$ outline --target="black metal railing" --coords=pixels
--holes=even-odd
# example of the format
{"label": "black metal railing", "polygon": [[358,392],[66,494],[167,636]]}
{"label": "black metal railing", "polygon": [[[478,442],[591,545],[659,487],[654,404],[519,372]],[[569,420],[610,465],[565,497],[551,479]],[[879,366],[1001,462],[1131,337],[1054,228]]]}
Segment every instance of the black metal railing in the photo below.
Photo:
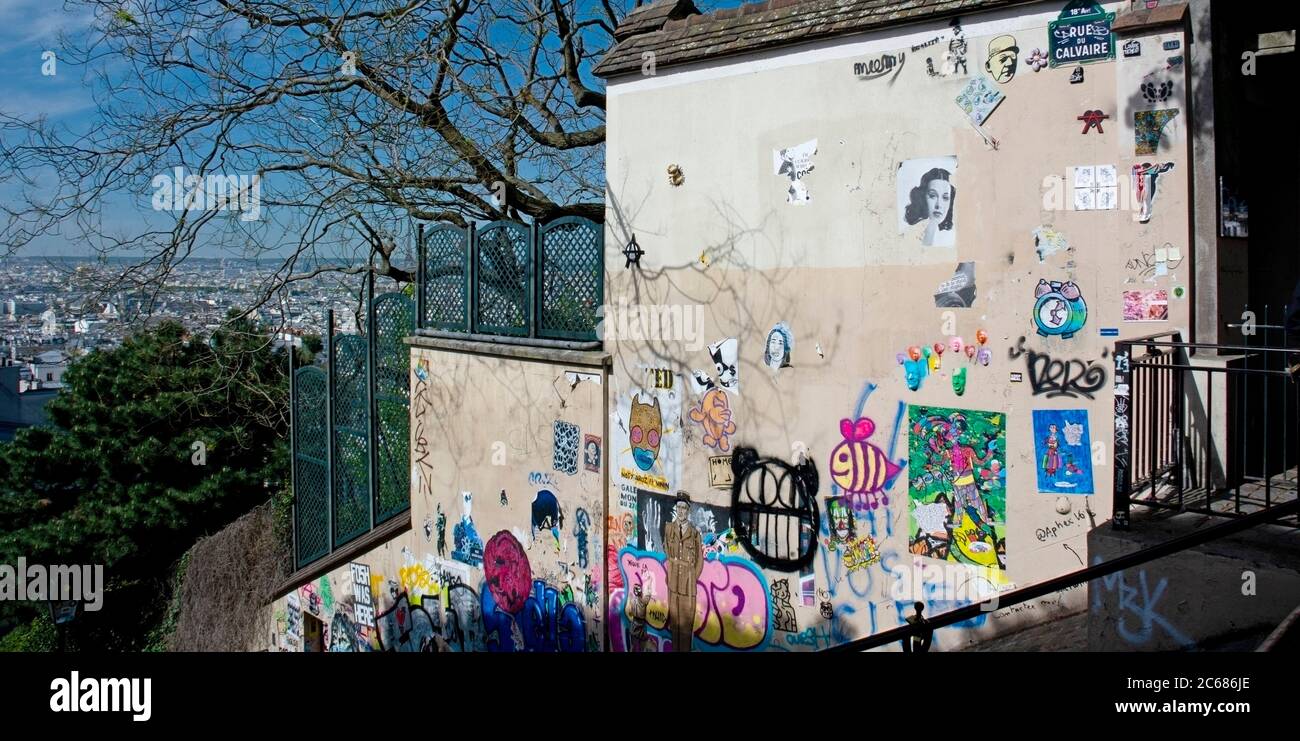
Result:
{"label": "black metal railing", "polygon": [[599,308],[603,302],[604,276],[604,241],[602,225],[581,217],[565,217],[541,225],[502,221],[464,228],[443,224],[420,229],[418,243],[417,313],[420,330],[589,343],[598,343]]}
{"label": "black metal railing", "polygon": [[306,567],[410,508],[409,417],[409,353],[402,340],[415,329],[415,302],[401,293],[390,293],[375,297],[372,273],[367,286],[365,335],[334,334],[333,310],[327,311],[326,353],[328,368],[308,367],[294,369],[291,364],[291,422],[294,559],[295,568]]}
{"label": "black metal railing", "polygon": [[[1132,506],[1190,512],[1220,517],[1240,517],[1294,500],[1297,495],[1297,466],[1300,462],[1300,392],[1296,367],[1300,349],[1258,344],[1231,345],[1183,342],[1180,333],[1172,332],[1115,343],[1114,521],[1117,527],[1128,527]],[[1300,528],[1300,521],[1288,520],[1278,523]]]}

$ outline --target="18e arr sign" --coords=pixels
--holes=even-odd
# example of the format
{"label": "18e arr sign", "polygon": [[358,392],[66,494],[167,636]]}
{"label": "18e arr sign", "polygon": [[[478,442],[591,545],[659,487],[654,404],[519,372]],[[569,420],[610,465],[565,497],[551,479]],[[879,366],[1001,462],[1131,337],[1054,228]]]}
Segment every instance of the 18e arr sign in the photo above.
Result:
{"label": "18e arr sign", "polygon": [[1057,20],[1049,22],[1049,38],[1050,66],[1055,67],[1115,59],[1114,37],[1112,27],[1115,13],[1105,13],[1098,3],[1087,0],[1073,0],[1064,8]]}

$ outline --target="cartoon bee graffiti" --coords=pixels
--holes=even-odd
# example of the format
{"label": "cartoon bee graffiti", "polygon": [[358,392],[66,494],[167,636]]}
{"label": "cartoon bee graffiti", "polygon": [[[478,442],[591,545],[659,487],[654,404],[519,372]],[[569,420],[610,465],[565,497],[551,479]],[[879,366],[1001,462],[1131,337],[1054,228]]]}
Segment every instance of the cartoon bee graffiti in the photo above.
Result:
{"label": "cartoon bee graffiti", "polygon": [[869,418],[860,418],[855,422],[844,418],[839,425],[844,440],[832,450],[829,467],[832,480],[846,493],[867,495],[867,506],[875,510],[881,503],[888,505],[889,501],[883,491],[887,483],[902,470],[900,466],[889,460],[887,454],[866,440],[874,433],[875,424]]}

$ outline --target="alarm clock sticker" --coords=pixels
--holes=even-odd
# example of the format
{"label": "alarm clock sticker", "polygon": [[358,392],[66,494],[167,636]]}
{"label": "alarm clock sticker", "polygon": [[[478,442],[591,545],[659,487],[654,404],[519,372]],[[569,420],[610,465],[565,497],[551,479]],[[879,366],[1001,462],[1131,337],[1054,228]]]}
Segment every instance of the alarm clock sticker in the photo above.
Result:
{"label": "alarm clock sticker", "polygon": [[1036,301],[1033,312],[1033,319],[1040,336],[1059,336],[1065,339],[1070,339],[1085,325],[1087,316],[1087,306],[1077,285],[1072,282],[1065,282],[1041,280],[1035,290]]}

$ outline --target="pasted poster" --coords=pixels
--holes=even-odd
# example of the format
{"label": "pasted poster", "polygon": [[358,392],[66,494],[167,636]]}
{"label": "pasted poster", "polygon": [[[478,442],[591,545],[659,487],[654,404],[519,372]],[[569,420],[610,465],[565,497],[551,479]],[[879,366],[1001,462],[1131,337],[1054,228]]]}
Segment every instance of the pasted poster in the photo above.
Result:
{"label": "pasted poster", "polygon": [[976,295],[975,262],[963,262],[958,264],[952,277],[939,285],[934,295],[935,307],[940,308],[972,308]]}
{"label": "pasted poster", "polygon": [[1006,415],[1002,413],[909,405],[909,548],[912,554],[1005,571],[1006,493]]}
{"label": "pasted poster", "polygon": [[553,449],[553,469],[574,476],[578,470],[578,451],[580,435],[580,430],[577,425],[561,420],[556,420],[553,425],[554,444]]}
{"label": "pasted poster", "polygon": [[773,371],[777,371],[781,368],[791,367],[790,357],[794,342],[792,333],[787,323],[783,321],[776,323],[768,333],[764,346],[763,363]]}
{"label": "pasted poster", "polygon": [[1123,320],[1130,322],[1161,321],[1168,321],[1168,295],[1165,289],[1135,290],[1123,292]]}
{"label": "pasted poster", "polygon": [[957,164],[956,156],[904,160],[899,166],[896,185],[899,234],[906,234],[914,230],[923,245],[950,247],[955,246],[955,175]]}
{"label": "pasted poster", "polygon": [[1160,144],[1167,125],[1179,116],[1179,111],[1175,109],[1161,109],[1159,110],[1138,111],[1134,113],[1135,149],[1135,155],[1140,156],[1154,155],[1161,149]]}
{"label": "pasted poster", "polygon": [[1113,210],[1118,208],[1118,188],[1117,171],[1115,165],[1074,166],[1073,191],[1074,210],[1079,211],[1102,210]]}
{"label": "pasted poster", "polygon": [[[637,494],[638,504],[637,512],[638,534],[637,547],[647,552],[664,552],[664,527],[676,522],[676,496],[671,494],[660,494],[639,490]],[[692,501],[689,505],[688,517],[690,522],[700,533],[702,546],[712,545],[730,528],[730,509]]]}
{"label": "pasted poster", "polygon": [[990,82],[988,78],[981,75],[973,78],[965,87],[956,99],[957,104],[975,126],[982,125],[1005,98],[1004,94]]}
{"label": "pasted poster", "polygon": [[774,174],[787,180],[786,202],[798,205],[806,204],[812,198],[803,179],[814,170],[813,156],[817,153],[817,140],[814,139],[799,145],[773,151],[773,160]]}
{"label": "pasted poster", "polygon": [[1033,419],[1037,484],[1039,493],[1068,494],[1094,494],[1091,460],[1091,446],[1087,410],[1033,410]]}
{"label": "pasted poster", "polygon": [[675,492],[679,480],[682,458],[681,378],[676,376],[670,388],[650,389],[635,388],[619,397],[612,416],[609,451],[611,479],[614,484],[628,483],[642,489],[664,493]]}

